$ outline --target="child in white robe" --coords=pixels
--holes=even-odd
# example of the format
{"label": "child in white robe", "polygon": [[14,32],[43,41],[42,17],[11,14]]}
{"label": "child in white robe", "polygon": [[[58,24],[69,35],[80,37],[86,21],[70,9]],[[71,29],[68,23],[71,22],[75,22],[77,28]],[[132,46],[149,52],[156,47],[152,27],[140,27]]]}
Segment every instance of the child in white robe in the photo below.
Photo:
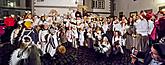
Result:
{"label": "child in white robe", "polygon": [[107,37],[104,37],[103,40],[102,44],[100,45],[101,47],[100,48],[102,49],[101,53],[106,53],[111,47],[110,43],[108,41]]}
{"label": "child in white robe", "polygon": [[79,32],[80,32],[79,38],[80,46],[84,46],[84,33],[85,31],[82,27]]}
{"label": "child in white robe", "polygon": [[48,29],[49,25],[45,23],[44,25],[44,29],[39,31],[39,42],[41,46],[39,47],[42,51],[44,55],[46,52],[45,53],[46,45],[46,38],[45,37],[48,33],[49,35]]}
{"label": "child in white robe", "polygon": [[49,31],[49,33],[47,37],[47,41],[45,42],[47,42],[46,46],[47,44],[46,49],[46,53],[48,53],[53,57],[56,52],[56,50],[59,44],[58,45],[57,34],[58,31],[53,28],[50,28]]}
{"label": "child in white robe", "polygon": [[121,50],[118,52],[122,52],[120,53],[124,54],[124,52],[121,46],[123,46],[122,39],[122,38],[119,31],[115,31],[114,34],[114,36],[112,38],[113,52],[114,50],[115,52],[119,50]]}

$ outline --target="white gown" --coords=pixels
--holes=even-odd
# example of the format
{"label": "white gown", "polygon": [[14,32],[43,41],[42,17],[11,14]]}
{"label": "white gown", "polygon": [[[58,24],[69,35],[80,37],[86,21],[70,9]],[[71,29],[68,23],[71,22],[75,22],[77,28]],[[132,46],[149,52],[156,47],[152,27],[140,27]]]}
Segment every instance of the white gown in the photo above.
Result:
{"label": "white gown", "polygon": [[124,52],[121,46],[123,46],[122,40],[121,36],[117,37],[114,37],[113,35],[112,41],[112,45],[114,45],[116,41],[119,41],[119,47],[121,51],[121,53],[125,53]]}
{"label": "white gown", "polygon": [[80,42],[80,46],[84,46],[84,31],[80,31],[79,42]]}
{"label": "white gown", "polygon": [[[49,34],[48,39],[49,40],[50,40],[50,39],[52,36],[54,40],[52,41],[48,41],[50,43],[47,43],[47,47],[46,51],[49,53],[51,53],[49,54],[53,57],[56,52],[56,50],[58,46],[57,35],[56,34],[58,33],[56,33],[53,35]],[[52,48],[54,47],[50,44],[52,43],[53,44],[54,42],[55,48]]]}
{"label": "white gown", "polygon": [[38,45],[38,46],[42,51],[44,55],[46,52],[45,53],[46,49],[46,41],[45,36],[49,33],[48,30],[41,30],[39,33],[39,41],[41,44],[40,43],[41,46]]}
{"label": "white gown", "polygon": [[104,32],[105,34],[108,29],[108,24],[104,24],[102,27],[102,28]]}
{"label": "white gown", "polygon": [[[111,46],[109,45],[111,44],[107,42],[103,42],[101,45],[102,50],[102,54],[103,53],[107,52],[110,48]],[[102,46],[103,44],[105,47]],[[106,44],[107,43],[109,44]]]}

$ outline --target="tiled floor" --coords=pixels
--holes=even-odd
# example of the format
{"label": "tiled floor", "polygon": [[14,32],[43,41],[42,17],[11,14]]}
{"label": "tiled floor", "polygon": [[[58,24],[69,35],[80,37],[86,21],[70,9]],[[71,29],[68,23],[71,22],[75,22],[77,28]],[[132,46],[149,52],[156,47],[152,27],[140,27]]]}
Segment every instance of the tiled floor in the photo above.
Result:
{"label": "tiled floor", "polygon": [[[129,54],[130,55],[128,50],[124,49],[125,53],[126,54],[122,54],[112,55],[112,54],[108,57],[106,57],[106,55],[95,52],[93,49],[91,49],[84,47],[80,47],[77,49],[70,47],[66,47],[67,49],[67,51],[65,55],[62,55],[58,54],[54,57],[56,58],[53,58],[52,63],[45,63],[48,65],[53,65],[51,64],[56,65],[131,65],[130,62],[130,58]],[[12,53],[14,48],[13,46],[9,44],[6,44],[2,47],[0,47],[0,65],[8,65],[8,61],[11,53]],[[44,59],[44,61],[48,61],[46,60],[48,59]],[[48,60],[51,60],[50,57]]]}

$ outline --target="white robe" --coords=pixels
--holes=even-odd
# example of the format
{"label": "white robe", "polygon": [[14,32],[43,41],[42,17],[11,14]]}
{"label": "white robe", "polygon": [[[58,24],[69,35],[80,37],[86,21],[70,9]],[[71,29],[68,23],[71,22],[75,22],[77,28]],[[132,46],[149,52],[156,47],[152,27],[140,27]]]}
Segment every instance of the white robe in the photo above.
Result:
{"label": "white robe", "polygon": [[19,29],[16,29],[12,31],[10,40],[11,44],[14,44],[14,40],[17,36],[18,32],[19,34]]}
{"label": "white robe", "polygon": [[73,37],[73,32],[70,30],[66,32],[66,35],[67,41],[72,42],[73,40],[72,41]]}
{"label": "white robe", "polygon": [[102,28],[104,32],[105,34],[108,29],[108,24],[104,24],[102,27]]}
{"label": "white robe", "polygon": [[78,39],[78,34],[77,30],[73,30],[73,37],[74,35],[73,42],[73,47],[77,48],[78,47],[77,44],[77,40],[75,39]]}
{"label": "white robe", "polygon": [[39,33],[39,41],[41,44],[40,43],[41,46],[38,45],[38,47],[42,50],[43,54],[47,53],[45,52],[46,48],[46,41],[45,36],[49,33],[48,30],[40,30]]}
{"label": "white robe", "polygon": [[121,33],[122,29],[121,24],[119,23],[115,24],[113,24],[113,31],[120,31]]}
{"label": "white robe", "polygon": [[146,19],[140,20],[141,19],[137,20],[137,22],[135,26],[136,27],[136,31],[137,33],[142,35],[143,36],[148,36],[148,33],[149,27],[148,23]]}
{"label": "white robe", "polygon": [[80,31],[79,39],[80,45],[81,46],[85,45],[84,44],[84,32],[86,31]]}
{"label": "white robe", "polygon": [[[52,35],[53,39],[55,40],[50,42],[54,42],[55,46],[55,48],[53,48],[53,46],[49,43],[47,43],[48,45],[46,52],[47,50],[48,54],[49,52],[52,57],[53,57],[56,52],[56,50],[58,46],[57,36],[56,33],[53,35],[49,34],[48,39],[49,40],[51,37]],[[48,42],[49,42],[50,41],[48,41]]]}
{"label": "white robe", "polygon": [[112,40],[112,44],[113,46],[115,42],[118,41],[119,41],[119,47],[121,51],[121,53],[125,53],[124,52],[121,46],[125,45],[123,44],[121,36],[119,37],[115,37],[113,36]]}
{"label": "white robe", "polygon": [[[103,53],[107,52],[110,48],[110,46],[111,48],[110,43],[106,42],[104,42],[100,45],[101,47],[99,48],[103,48],[102,49],[101,53]],[[106,47],[101,46],[104,45]],[[106,44],[107,43],[109,44]]]}
{"label": "white robe", "polygon": [[149,28],[148,34],[150,35],[152,33],[154,26],[154,22],[150,20],[148,20]]}

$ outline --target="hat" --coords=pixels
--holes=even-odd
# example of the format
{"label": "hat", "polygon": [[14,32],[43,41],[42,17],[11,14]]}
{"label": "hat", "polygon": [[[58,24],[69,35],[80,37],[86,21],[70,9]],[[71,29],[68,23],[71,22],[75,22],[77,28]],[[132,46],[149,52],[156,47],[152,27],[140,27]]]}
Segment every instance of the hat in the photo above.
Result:
{"label": "hat", "polygon": [[23,43],[29,45],[32,41],[31,37],[27,35],[25,35],[24,37],[23,35],[22,41]]}
{"label": "hat", "polygon": [[66,49],[65,46],[60,45],[58,48],[58,52],[62,54],[65,54],[66,53]]}
{"label": "hat", "polygon": [[146,14],[146,19],[149,20],[151,19],[153,15],[149,13]]}
{"label": "hat", "polygon": [[29,21],[33,22],[33,20],[31,19],[26,19],[23,21]]}
{"label": "hat", "polygon": [[32,22],[30,21],[25,21],[24,25],[26,28],[30,28],[32,26]]}
{"label": "hat", "polygon": [[52,27],[50,27],[49,30],[50,33],[53,34],[56,32],[54,28]]}

